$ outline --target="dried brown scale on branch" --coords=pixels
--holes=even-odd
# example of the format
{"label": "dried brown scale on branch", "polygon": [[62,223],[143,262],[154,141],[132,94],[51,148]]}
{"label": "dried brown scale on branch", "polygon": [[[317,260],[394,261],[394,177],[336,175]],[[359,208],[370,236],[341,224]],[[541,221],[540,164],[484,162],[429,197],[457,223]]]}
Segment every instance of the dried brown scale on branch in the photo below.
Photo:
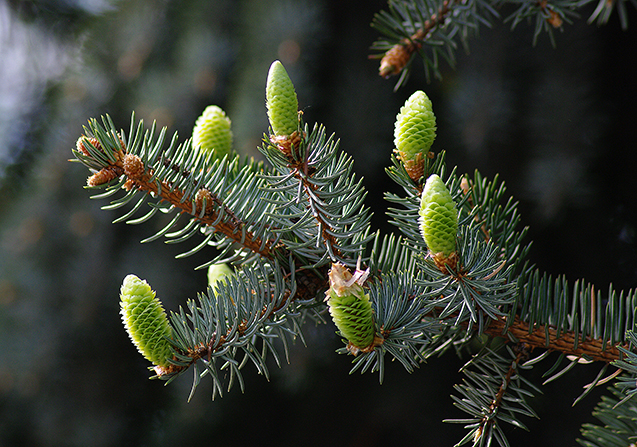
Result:
{"label": "dried brown scale on branch", "polygon": [[209,214],[212,212],[213,196],[209,190],[205,188],[200,188],[195,197],[195,202],[197,210],[201,210],[205,207],[205,214]]}
{"label": "dried brown scale on branch", "polygon": [[[424,159],[423,155],[419,153],[413,160],[402,160],[399,154],[397,158],[402,161],[404,167],[410,178],[417,184],[423,176],[424,172]],[[433,154],[431,152],[427,152],[427,158],[433,158]],[[395,150],[396,153],[399,152]]]}
{"label": "dried brown scale on branch", "polygon": [[441,253],[430,254],[436,266],[443,274],[447,275],[454,276],[456,280],[461,281],[465,275],[465,272],[461,270],[461,267],[459,263],[460,259],[459,258],[458,252],[452,252],[449,256],[445,256]]}
{"label": "dried brown scale on branch", "polygon": [[423,27],[419,29],[411,36],[402,40],[385,53],[381,60],[379,71],[380,76],[387,78],[388,77],[400,74],[416,51],[420,49],[430,32],[436,27],[444,23],[447,15],[450,11],[451,0],[445,0],[437,12],[424,22]]}
{"label": "dried brown scale on branch", "polygon": [[305,132],[300,132],[296,131],[289,135],[271,135],[270,142],[281,152],[289,159],[293,160],[292,151],[294,149],[296,150],[296,154],[298,157],[298,150],[300,147],[302,141],[306,136]]}
{"label": "dried brown scale on branch", "polygon": [[87,147],[86,143],[90,143],[94,147],[102,152],[101,146],[99,142],[96,138],[88,137],[82,135],[77,139],[76,146],[77,150],[87,157],[91,157],[90,153]]}
{"label": "dried brown scale on branch", "polygon": [[[92,156],[87,146],[87,143],[93,146],[94,148],[102,153],[105,153],[98,139],[93,137],[89,137],[85,135],[81,135],[76,142],[76,146],[77,150],[87,157],[92,157]],[[116,135],[120,143],[120,149],[116,151],[113,151],[116,156],[116,159],[119,161],[123,160],[124,155],[126,151],[126,147],[121,138],[119,134]]]}
{"label": "dried brown scale on branch", "polygon": [[[123,174],[122,163],[124,157],[124,153],[125,146],[118,134],[121,147],[118,151],[113,152],[116,159],[115,163],[108,166],[104,167],[87,178],[87,185],[90,187],[94,187],[105,184],[117,178]],[[90,146],[104,155],[104,151],[99,141],[96,138],[83,135],[78,138],[76,145],[76,150],[87,157],[94,158],[89,149]]]}
{"label": "dried brown scale on branch", "polygon": [[[360,353],[368,353],[374,351],[375,347],[381,346],[384,342],[386,337],[382,334],[375,334],[372,343],[368,346],[364,348],[361,348],[351,343],[353,342],[348,342],[346,348],[348,352],[355,356],[356,356]],[[389,335],[389,332],[386,333]]]}
{"label": "dried brown scale on branch", "polygon": [[[167,365],[169,366],[155,366],[154,369],[155,372],[158,377],[166,376],[175,374],[188,367],[172,364]],[[173,360],[177,360],[174,358],[173,356]]]}

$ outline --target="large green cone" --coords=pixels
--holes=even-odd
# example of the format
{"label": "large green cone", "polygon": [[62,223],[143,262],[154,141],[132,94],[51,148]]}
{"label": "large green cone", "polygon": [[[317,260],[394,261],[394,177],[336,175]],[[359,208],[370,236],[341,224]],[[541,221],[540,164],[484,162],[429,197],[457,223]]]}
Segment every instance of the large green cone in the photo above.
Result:
{"label": "large green cone", "polygon": [[121,287],[120,300],[120,313],[125,327],[131,339],[141,354],[155,365],[164,367],[169,365],[169,360],[172,356],[172,348],[167,338],[171,338],[172,331],[165,312],[161,303],[146,281],[140,279],[134,275],[127,275]]}
{"label": "large green cone", "polygon": [[277,60],[272,63],[268,75],[266,85],[266,99],[267,113],[272,130],[276,136],[288,136],[297,131],[298,125],[298,99],[293,84],[281,62]]}

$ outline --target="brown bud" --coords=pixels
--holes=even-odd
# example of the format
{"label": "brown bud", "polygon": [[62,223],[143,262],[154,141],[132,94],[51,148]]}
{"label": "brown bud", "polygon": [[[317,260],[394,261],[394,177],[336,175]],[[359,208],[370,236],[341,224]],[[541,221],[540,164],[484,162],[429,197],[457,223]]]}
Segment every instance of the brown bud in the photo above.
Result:
{"label": "brown bud", "polygon": [[546,19],[549,24],[555,28],[559,28],[563,25],[563,20],[559,13],[551,9],[549,9],[549,15],[550,17]]}
{"label": "brown bud", "polygon": [[379,71],[379,75],[386,78],[395,75],[397,75],[402,71],[409,61],[413,54],[417,50],[418,45],[408,40],[403,40],[387,51],[381,60]]}
{"label": "brown bud", "polygon": [[144,173],[144,165],[141,159],[136,155],[130,154],[126,154],[124,158],[123,167],[124,165],[124,171],[128,178],[133,179],[133,180],[141,177]]}
{"label": "brown bud", "polygon": [[93,187],[101,185],[107,183],[116,178],[121,174],[120,170],[115,167],[108,166],[102,169],[91,176],[87,180],[87,184],[89,187]]}
{"label": "brown bud", "polygon": [[81,135],[76,142],[76,146],[77,150],[89,158],[91,156],[89,152],[88,148],[86,144],[87,141],[94,146],[97,150],[102,151],[101,146],[99,142],[96,138],[90,138],[84,135]]}
{"label": "brown bud", "polygon": [[211,193],[207,188],[202,188],[198,190],[198,191],[195,197],[195,201],[197,212],[198,214],[203,209],[204,205],[205,200],[206,213],[212,210],[212,206],[213,198]]}

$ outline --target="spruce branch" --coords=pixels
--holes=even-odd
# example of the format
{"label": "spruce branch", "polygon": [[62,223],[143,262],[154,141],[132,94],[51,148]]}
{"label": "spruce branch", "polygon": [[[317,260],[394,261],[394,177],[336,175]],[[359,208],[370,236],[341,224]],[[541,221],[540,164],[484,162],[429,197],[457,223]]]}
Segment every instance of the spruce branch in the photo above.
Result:
{"label": "spruce branch", "polygon": [[[123,174],[129,179],[123,188],[128,189],[134,189],[151,195],[169,203],[181,212],[195,217],[200,224],[212,228],[214,232],[218,232],[235,242],[241,243],[244,247],[266,258],[271,258],[272,242],[263,240],[246,230],[246,226],[223,202],[219,197],[205,188],[198,189],[193,200],[186,202],[183,198],[189,196],[187,192],[173,186],[169,181],[153,181],[155,177],[154,172],[151,168],[146,167],[138,156],[127,153],[123,161]],[[172,164],[169,168],[179,170],[176,166]],[[187,176],[187,171],[180,174]]]}
{"label": "spruce branch", "polygon": [[[480,26],[491,27],[495,19],[500,19],[500,11],[512,6],[514,11],[504,19],[504,23],[510,23],[513,31],[521,22],[534,22],[532,44],[535,45],[541,34],[547,34],[552,44],[556,45],[554,34],[555,30],[564,31],[564,23],[571,24],[578,15],[579,10],[595,0],[467,0],[463,1],[451,0],[389,0],[388,10],[376,14],[371,25],[383,36],[373,43],[371,48],[375,53],[369,57],[381,59],[378,75],[385,77],[399,76],[394,89],[397,89],[406,82],[415,56],[419,55],[423,60],[427,81],[431,81],[431,73],[436,78],[441,79],[439,64],[442,58],[453,68],[455,64],[455,53],[460,45],[468,50],[469,41],[478,31]],[[598,0],[597,5],[588,22],[607,23],[613,11],[617,9],[622,29],[626,29],[628,25],[627,0]],[[630,0],[633,6],[637,7],[637,0]]]}
{"label": "spruce branch", "polygon": [[[245,268],[208,289],[207,293],[200,294],[197,301],[188,299],[187,310],[180,308],[178,313],[171,314],[174,338],[175,359],[172,366],[158,373],[159,378],[170,381],[192,366],[195,376],[191,396],[198,385],[201,377],[209,374],[213,382],[213,395],[222,394],[222,384],[221,371],[227,367],[230,371],[229,389],[237,379],[243,389],[241,370],[248,360],[252,361],[258,372],[268,377],[268,372],[265,360],[270,353],[280,365],[280,356],[271,339],[275,337],[284,341],[286,334],[293,337],[302,337],[300,328],[307,312],[312,306],[313,300],[304,302],[294,299],[296,292],[293,275],[287,279],[278,263],[269,264],[259,260],[249,268]],[[201,374],[197,371],[200,363],[205,367]],[[287,357],[287,344],[283,344]],[[244,358],[237,358],[242,353]]]}
{"label": "spruce branch", "polygon": [[577,439],[578,443],[585,447],[630,447],[636,445],[637,441],[637,405],[634,400],[623,403],[622,394],[616,387],[610,387],[609,390],[612,396],[602,396],[601,401],[596,407],[592,414],[604,425],[597,425],[589,423],[583,424],[581,429],[582,439]]}
{"label": "spruce branch", "polygon": [[[353,159],[341,150],[339,140],[318,123],[311,128],[303,122],[293,85],[279,61],[271,66],[266,93],[270,130],[260,149],[269,164],[213,153],[217,148],[178,142],[176,133],[166,147],[166,130],[146,129],[132,117],[129,134],[117,130],[109,117],[91,121],[72,152],[92,173],[88,188],[106,190],[94,198],[112,198],[107,210],[129,207],[116,221],[144,224],[160,211],[173,216],[169,223],[145,242],[164,237],[172,243],[183,243],[196,235],[203,239],[181,257],[209,247],[217,253],[209,262],[209,288],[170,314],[170,324],[149,285],[130,275],[122,287],[122,311],[127,330],[143,354],[155,364],[156,377],[170,382],[190,369],[194,374],[191,397],[204,376],[212,378],[214,398],[237,383],[244,389],[243,368],[250,363],[265,377],[269,376],[267,361],[271,356],[279,366],[288,355],[288,341],[303,338],[301,329],[306,320],[322,321],[327,309],[345,343],[337,352],[353,355],[351,371],[376,371],[383,382],[386,354],[411,372],[430,357],[454,348],[459,352],[479,341],[483,347],[463,368],[464,381],[455,387],[454,403],[470,416],[453,422],[464,423],[469,432],[459,443],[508,445],[502,423],[525,428],[520,417],[536,417],[527,400],[539,391],[520,374],[556,351],[561,355],[545,374],[546,382],[559,378],[580,363],[599,361],[604,365],[576,402],[595,387],[622,374],[618,381],[624,397],[617,405],[626,403],[637,391],[636,291],[616,292],[611,286],[605,296],[590,284],[540,273],[527,259],[529,244],[515,203],[498,177],[488,181],[476,171],[472,177],[447,169],[444,150],[436,154],[430,151],[435,135],[435,117],[424,91],[413,94],[398,115],[394,132],[396,147],[387,175],[404,189],[402,194],[386,194],[389,220],[399,228],[401,235],[372,232],[362,182],[354,176]],[[463,15],[450,10],[444,24],[427,35],[445,28],[447,40],[470,25],[453,22]],[[425,22],[423,14],[402,10],[405,28]],[[467,16],[479,21],[478,2],[463,3]],[[222,124],[202,127],[228,131],[229,121],[223,117]],[[609,364],[622,370],[604,378]],[[530,361],[527,356],[537,349],[544,352]],[[234,266],[216,269],[223,260]],[[135,216],[145,205],[149,209],[140,217]],[[189,220],[183,225],[177,225],[183,215]],[[422,3],[430,11],[436,4]],[[201,140],[222,141],[209,136]],[[460,7],[450,1],[445,7]]]}
{"label": "spruce branch", "polygon": [[455,52],[458,46],[458,39],[463,46],[467,47],[469,37],[476,32],[480,25],[490,26],[492,17],[498,17],[498,13],[489,2],[481,0],[472,0],[459,2],[454,0],[429,0],[421,2],[412,2],[397,0],[389,0],[389,11],[382,11],[375,15],[372,26],[387,38],[377,40],[372,46],[372,50],[382,52],[369,57],[381,59],[379,74],[384,77],[400,75],[395,88],[396,89],[403,85],[408,77],[410,67],[416,54],[422,56],[428,81],[432,74],[437,78],[441,78],[439,67],[439,60],[444,58],[451,67],[455,66]]}
{"label": "spruce branch", "polygon": [[528,368],[522,365],[528,354],[524,345],[517,345],[515,349],[505,346],[507,357],[502,356],[492,349],[485,348],[471,359],[461,370],[466,376],[462,384],[454,387],[461,397],[452,396],[455,405],[471,417],[464,419],[450,419],[445,421],[464,424],[469,433],[456,445],[472,444],[476,446],[491,445],[494,439],[501,446],[509,445],[500,423],[507,423],[526,430],[526,426],[520,420],[520,416],[539,417],[525,401],[541,391],[521,376],[520,371]]}
{"label": "spruce branch", "polygon": [[[104,117],[101,125],[97,120],[91,119],[84,135],[78,141],[78,150],[74,150],[77,159],[97,173],[89,178],[90,187],[106,188],[107,192],[94,198],[109,197],[121,190],[125,192],[124,196],[112,202],[108,209],[119,208],[127,204],[140,192],[143,196],[132,209],[116,220],[132,223],[144,223],[162,209],[176,214],[175,218],[163,229],[144,241],[148,242],[163,236],[172,238],[174,242],[181,242],[198,233],[204,233],[204,242],[186,254],[192,254],[211,242],[214,236],[219,236],[214,244],[222,249],[222,255],[228,254],[236,241],[247,251],[270,259],[274,257],[273,250],[276,243],[276,236],[258,220],[267,209],[259,198],[262,194],[260,187],[264,181],[258,177],[264,169],[263,164],[248,160],[242,163],[237,155],[233,159],[224,158],[211,163],[206,154],[193,148],[189,139],[183,144],[177,144],[177,135],[174,136],[168,148],[163,148],[166,129],[154,140],[154,124],[150,132],[144,133],[142,120],[135,127],[133,115],[128,141],[132,142],[127,146],[125,138],[120,137],[109,117]],[[234,203],[252,200],[257,206],[242,210],[241,216],[232,210]],[[130,219],[144,204],[148,197],[155,200],[149,202],[150,210],[145,216],[135,219]],[[175,232],[169,233],[183,214],[190,218],[189,224]],[[94,179],[103,172],[112,173],[116,176],[105,182],[96,183]],[[247,255],[246,251],[229,256],[234,259]],[[116,177],[119,181],[113,184]]]}
{"label": "spruce branch", "polygon": [[[435,28],[443,24],[450,10],[450,4],[453,0],[444,0],[438,10],[428,18],[422,22],[422,26],[409,36],[403,38],[388,51],[382,57],[379,70],[379,74],[383,77],[388,77],[400,74],[406,66],[410,63],[413,56],[422,46],[424,41],[428,35]],[[377,22],[390,21],[390,16],[376,16]],[[394,9],[397,7],[390,3],[390,8]],[[377,24],[377,29],[383,25]],[[389,31],[389,29],[384,30]]]}
{"label": "spruce branch", "polygon": [[530,329],[529,324],[523,321],[519,317],[515,317],[511,323],[506,316],[500,316],[490,322],[484,333],[492,337],[501,337],[505,335],[515,342],[524,344],[531,348],[538,348],[561,352],[574,357],[609,363],[619,359],[621,354],[619,348],[608,343],[604,344],[603,340],[599,339],[577,340],[573,331],[558,335],[557,330],[551,326],[545,325]]}
{"label": "spruce branch", "polygon": [[339,149],[339,143],[333,136],[327,137],[323,126],[316,125],[311,132],[306,124],[298,148],[293,154],[286,154],[273,144],[269,138],[265,138],[261,151],[276,168],[276,172],[262,177],[269,182],[263,190],[272,193],[268,201],[274,206],[268,216],[280,230],[275,230],[282,234],[279,242],[297,254],[303,256],[311,267],[324,266],[329,262],[340,262],[352,266],[373,236],[370,232],[371,213],[364,205],[365,192],[361,179],[357,181],[353,172],[353,159]]}

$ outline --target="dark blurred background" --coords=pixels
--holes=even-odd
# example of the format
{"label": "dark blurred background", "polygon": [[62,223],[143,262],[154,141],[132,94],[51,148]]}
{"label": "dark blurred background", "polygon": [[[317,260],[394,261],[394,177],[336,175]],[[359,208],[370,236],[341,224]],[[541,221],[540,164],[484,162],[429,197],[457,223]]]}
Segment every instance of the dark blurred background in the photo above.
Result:
{"label": "dark blurred background", "polygon": [[[341,147],[354,156],[357,175],[364,176],[375,227],[389,231],[382,194],[393,187],[384,172],[393,146],[393,123],[399,108],[415,89],[424,89],[433,101],[439,131],[433,150],[447,149],[449,165],[468,173],[477,168],[486,176],[500,175],[517,201],[533,242],[532,261],[551,274],[590,280],[600,290],[634,288],[637,284],[635,172],[637,103],[637,14],[631,8],[628,31],[621,31],[616,14],[605,27],[585,24],[593,9],[581,11],[583,17],[556,34],[556,49],[545,34],[532,47],[532,24],[521,24],[513,31],[501,21],[470,42],[470,54],[459,51],[456,70],[443,66],[443,80],[427,84],[419,60],[407,85],[394,93],[394,81],[377,76],[378,61],[368,59],[370,45],[379,35],[369,26],[375,13],[387,7],[384,1],[337,2],[324,0],[160,1],[54,0],[36,2],[0,0],[0,446],[324,445],[347,446],[413,445],[452,446],[464,436],[463,426],[443,423],[442,418],[464,418],[449,398],[464,360],[451,355],[432,360],[410,375],[399,365],[389,365],[383,386],[375,374],[348,374],[351,358],[333,353],[341,344],[331,324],[304,328],[308,346],[293,345],[290,364],[278,369],[273,363],[269,382],[247,367],[245,395],[236,387],[214,402],[205,379],[190,403],[186,402],[192,379],[187,374],[169,386],[148,379],[147,363],[129,342],[118,315],[118,291],[125,274],[133,273],[148,280],[171,311],[206,287],[205,272],[193,269],[207,260],[206,253],[177,261],[174,256],[188,248],[156,242],[142,245],[138,242],[159,228],[160,221],[140,226],[109,223],[121,213],[99,210],[105,201],[89,200],[90,192],[83,189],[88,172],[81,166],[67,161],[87,119],[109,113],[117,125],[127,130],[131,114],[189,137],[195,119],[209,103],[223,107],[232,120],[237,150],[258,156],[255,149],[267,127],[264,102],[265,79],[270,62],[280,58],[294,81],[306,122],[322,122],[341,139]],[[599,370],[587,365],[546,386],[532,404],[542,420],[525,420],[532,432],[506,427],[512,446],[574,446],[581,422],[594,421],[590,414],[600,392],[571,408],[572,401]],[[548,360],[528,375],[537,383],[550,364]]]}

